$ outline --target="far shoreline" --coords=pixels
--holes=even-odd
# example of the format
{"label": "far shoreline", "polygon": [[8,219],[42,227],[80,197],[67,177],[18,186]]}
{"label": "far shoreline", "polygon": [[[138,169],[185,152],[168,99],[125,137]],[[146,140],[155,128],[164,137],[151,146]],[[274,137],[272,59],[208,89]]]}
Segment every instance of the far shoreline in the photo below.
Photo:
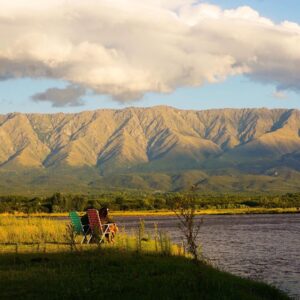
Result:
{"label": "far shoreline", "polygon": [[[300,208],[251,208],[247,209],[243,208],[236,208],[232,209],[208,209],[196,210],[195,215],[236,215],[257,214],[295,214],[300,213]],[[120,211],[116,211],[111,213],[112,216],[122,216],[126,217],[135,216],[175,216],[174,211],[168,210],[164,211],[160,210],[152,211],[128,211],[124,212]]]}
{"label": "far shoreline", "polygon": [[[295,214],[300,213],[300,208],[296,207],[290,208],[273,208],[255,207],[250,208],[241,208],[219,209],[202,209],[196,210],[195,214],[198,215],[244,215],[267,214]],[[111,216],[118,217],[136,217],[167,216],[175,216],[174,211],[170,210],[136,210],[134,211],[111,211]],[[0,216],[10,216],[46,217],[67,217],[69,212],[65,212],[45,213],[28,213],[30,214],[16,212],[8,213],[1,213]],[[85,212],[80,212],[81,215]]]}

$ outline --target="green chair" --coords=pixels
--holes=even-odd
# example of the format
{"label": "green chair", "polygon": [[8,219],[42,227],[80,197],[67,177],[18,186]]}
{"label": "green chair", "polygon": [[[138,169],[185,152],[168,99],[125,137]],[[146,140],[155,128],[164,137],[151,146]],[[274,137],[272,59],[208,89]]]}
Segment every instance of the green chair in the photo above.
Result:
{"label": "green chair", "polygon": [[81,244],[88,241],[87,236],[89,234],[90,230],[89,225],[85,225],[89,227],[86,230],[85,226],[82,225],[81,220],[77,212],[76,211],[72,211],[68,213],[71,221],[71,224],[75,233],[79,235],[83,235],[83,237],[81,241]]}

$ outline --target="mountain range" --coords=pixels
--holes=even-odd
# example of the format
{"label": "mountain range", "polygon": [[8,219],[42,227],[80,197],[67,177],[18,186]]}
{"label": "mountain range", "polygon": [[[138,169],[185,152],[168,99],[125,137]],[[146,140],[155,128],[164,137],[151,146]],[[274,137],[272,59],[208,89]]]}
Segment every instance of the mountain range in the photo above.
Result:
{"label": "mountain range", "polygon": [[107,109],[70,114],[31,114],[13,113],[0,116],[0,193],[44,191],[88,191],[112,188],[128,188],[158,190],[179,190],[186,189],[195,184],[202,191],[300,191],[300,111],[293,109],[219,109],[198,111],[177,109],[165,106],[158,106],[149,108],[128,108],[117,110]]}

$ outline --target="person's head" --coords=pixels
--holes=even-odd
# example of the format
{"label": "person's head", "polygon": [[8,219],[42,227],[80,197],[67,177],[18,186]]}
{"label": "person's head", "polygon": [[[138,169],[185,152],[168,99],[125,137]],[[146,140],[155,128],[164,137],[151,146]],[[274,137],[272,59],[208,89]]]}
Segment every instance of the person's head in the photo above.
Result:
{"label": "person's head", "polygon": [[99,210],[99,215],[102,217],[106,217],[107,216],[109,211],[108,207],[105,206],[103,207]]}

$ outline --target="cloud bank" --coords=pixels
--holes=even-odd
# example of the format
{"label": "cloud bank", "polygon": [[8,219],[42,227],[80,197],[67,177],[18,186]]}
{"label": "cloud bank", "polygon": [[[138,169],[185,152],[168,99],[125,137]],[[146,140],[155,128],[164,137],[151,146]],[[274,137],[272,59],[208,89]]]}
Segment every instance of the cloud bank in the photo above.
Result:
{"label": "cloud bank", "polygon": [[[232,75],[243,74],[257,81],[276,84],[279,90],[291,89],[300,92],[300,25],[286,21],[277,25],[249,7],[241,7],[230,10],[223,10],[217,6],[204,3],[196,4],[192,1],[176,0],[157,1],[153,0],[80,0],[65,1],[61,0],[20,0],[8,1],[0,0],[1,7],[0,16],[0,80],[23,77],[60,79],[70,83],[67,93],[74,90],[74,86],[91,90],[96,93],[110,95],[115,100],[124,102],[141,98],[147,92],[168,93],[179,87],[189,86],[193,87],[221,81]],[[71,98],[60,97],[62,93],[59,89],[47,90],[44,95],[34,95],[36,101],[51,100],[55,106],[80,104],[79,98],[84,92],[75,89],[75,97],[73,103]]]}

